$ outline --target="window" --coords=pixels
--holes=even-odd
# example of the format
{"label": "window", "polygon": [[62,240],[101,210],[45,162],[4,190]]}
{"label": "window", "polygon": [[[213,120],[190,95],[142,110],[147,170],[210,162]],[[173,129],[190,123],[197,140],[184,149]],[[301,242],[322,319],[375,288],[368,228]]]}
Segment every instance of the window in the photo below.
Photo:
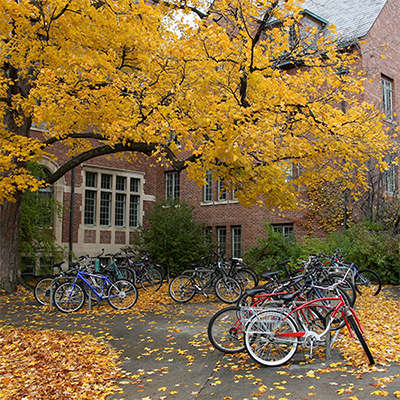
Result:
{"label": "window", "polygon": [[283,237],[289,237],[293,235],[293,225],[274,225],[273,228],[275,232],[279,232],[281,233]]}
{"label": "window", "polygon": [[212,174],[210,170],[208,171],[207,171],[205,179],[207,184],[203,186],[204,194],[204,202],[212,202]]}
{"label": "window", "polygon": [[[100,226],[111,226],[111,204],[112,196],[111,192],[110,192],[106,192],[102,190],[100,194]],[[112,187],[112,176],[108,174],[101,174],[101,189],[109,190],[111,191]]]}
{"label": "window", "polygon": [[139,193],[140,189],[140,179],[135,178],[131,178],[130,181],[130,192]]}
{"label": "window", "polygon": [[224,187],[224,181],[222,180],[220,181],[218,181],[218,200],[221,201],[226,201],[227,199],[227,193],[225,188]]}
{"label": "window", "polygon": [[241,227],[233,227],[232,230],[232,241],[233,257],[241,257],[241,244],[242,238],[241,231]]}
{"label": "window", "polygon": [[385,186],[386,192],[391,193],[395,193],[396,191],[396,172],[395,167],[392,163],[387,171],[385,171]]}
{"label": "window", "polygon": [[298,163],[286,162],[282,164],[283,171],[285,175],[285,182],[290,182],[294,179],[298,178],[299,176],[299,167]]}
{"label": "window", "polygon": [[110,226],[111,224],[111,193],[109,193],[101,192],[100,199],[100,225],[103,226]]}
{"label": "window", "polygon": [[125,225],[125,216],[126,198],[126,194],[117,193],[116,195],[115,206],[115,226],[118,227],[124,227]]}
{"label": "window", "polygon": [[206,227],[204,231],[204,242],[210,244],[212,243],[212,227]]}
{"label": "window", "polygon": [[119,191],[126,191],[126,177],[118,176],[116,178],[116,190]]}
{"label": "window", "polygon": [[[129,227],[131,228],[135,228],[139,226],[139,223],[140,197],[138,194],[140,190],[140,180],[136,178],[131,178],[130,181],[130,189],[131,195],[130,193],[129,215]],[[136,194],[131,194],[133,193],[138,193]]]}
{"label": "window", "polygon": [[393,81],[390,79],[386,77],[382,76],[382,110],[385,115],[387,119],[393,119]]}
{"label": "window", "polygon": [[232,199],[236,201],[238,200],[238,195],[237,197],[238,189],[236,188],[234,188],[232,192]]}
{"label": "window", "polygon": [[85,193],[85,202],[84,217],[84,221],[85,225],[95,225],[96,213],[96,191],[90,190],[86,190]]}
{"label": "window", "polygon": [[106,189],[111,190],[112,186],[112,176],[107,174],[102,174],[101,177],[101,189]]}
{"label": "window", "polygon": [[129,216],[129,227],[131,228],[135,228],[139,226],[139,196],[130,194]]}
{"label": "window", "polygon": [[97,186],[97,173],[87,172],[86,175],[86,187],[96,188]]}
{"label": "window", "polygon": [[85,175],[84,221],[85,225],[92,226],[111,227],[111,226],[123,228],[128,226],[131,228],[135,228],[139,226],[140,214],[140,179],[136,178],[123,176],[116,173],[99,173],[86,170]]}
{"label": "window", "polygon": [[218,230],[217,231],[218,249],[218,253],[221,254],[226,254],[227,233],[226,228],[227,227],[220,227],[216,229]]}
{"label": "window", "polygon": [[169,198],[173,200],[179,200],[180,196],[180,186],[179,173],[177,172],[169,172],[167,173],[166,174],[166,181],[165,185],[166,193],[166,198]]}

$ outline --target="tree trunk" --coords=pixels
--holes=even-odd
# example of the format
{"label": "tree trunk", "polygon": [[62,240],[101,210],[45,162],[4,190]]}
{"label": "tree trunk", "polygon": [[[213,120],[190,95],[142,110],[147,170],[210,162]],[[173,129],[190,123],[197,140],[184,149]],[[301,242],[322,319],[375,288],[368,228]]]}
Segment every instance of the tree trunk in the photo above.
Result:
{"label": "tree trunk", "polygon": [[0,204],[0,290],[3,290],[8,293],[15,291],[20,277],[20,272],[18,264],[18,251],[19,229],[20,214],[22,197],[23,193],[18,192],[15,197],[15,202],[12,202],[5,200],[3,204]]}

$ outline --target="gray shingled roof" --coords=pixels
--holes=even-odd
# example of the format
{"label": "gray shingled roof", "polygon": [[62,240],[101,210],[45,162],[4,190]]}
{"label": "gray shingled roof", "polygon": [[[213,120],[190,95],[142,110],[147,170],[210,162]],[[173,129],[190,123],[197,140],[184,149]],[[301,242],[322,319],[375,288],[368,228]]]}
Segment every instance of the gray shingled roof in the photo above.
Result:
{"label": "gray shingled roof", "polygon": [[328,21],[328,25],[336,25],[338,36],[341,36],[341,41],[352,41],[364,37],[369,31],[388,0],[307,0],[302,4],[302,8],[311,12]]}

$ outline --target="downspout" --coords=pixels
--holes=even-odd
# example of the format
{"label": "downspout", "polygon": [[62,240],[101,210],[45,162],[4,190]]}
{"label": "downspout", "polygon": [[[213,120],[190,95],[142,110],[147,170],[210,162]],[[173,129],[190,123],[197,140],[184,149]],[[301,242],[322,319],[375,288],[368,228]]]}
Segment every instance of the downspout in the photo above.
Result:
{"label": "downspout", "polygon": [[73,241],[74,209],[74,205],[75,185],[75,168],[72,169],[71,180],[71,188],[70,209],[70,214],[69,235],[69,263],[73,262],[72,261],[73,247]]}

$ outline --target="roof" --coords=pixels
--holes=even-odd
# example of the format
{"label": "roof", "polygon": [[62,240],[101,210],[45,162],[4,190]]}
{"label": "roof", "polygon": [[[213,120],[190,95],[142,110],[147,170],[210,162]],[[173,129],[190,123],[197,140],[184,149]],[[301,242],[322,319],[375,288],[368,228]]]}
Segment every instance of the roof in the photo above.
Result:
{"label": "roof", "polygon": [[350,41],[364,37],[369,31],[381,12],[388,0],[305,0],[302,6],[305,10],[319,17],[319,19],[328,20],[328,25],[335,25],[337,29],[337,34],[341,37],[341,41]]}

